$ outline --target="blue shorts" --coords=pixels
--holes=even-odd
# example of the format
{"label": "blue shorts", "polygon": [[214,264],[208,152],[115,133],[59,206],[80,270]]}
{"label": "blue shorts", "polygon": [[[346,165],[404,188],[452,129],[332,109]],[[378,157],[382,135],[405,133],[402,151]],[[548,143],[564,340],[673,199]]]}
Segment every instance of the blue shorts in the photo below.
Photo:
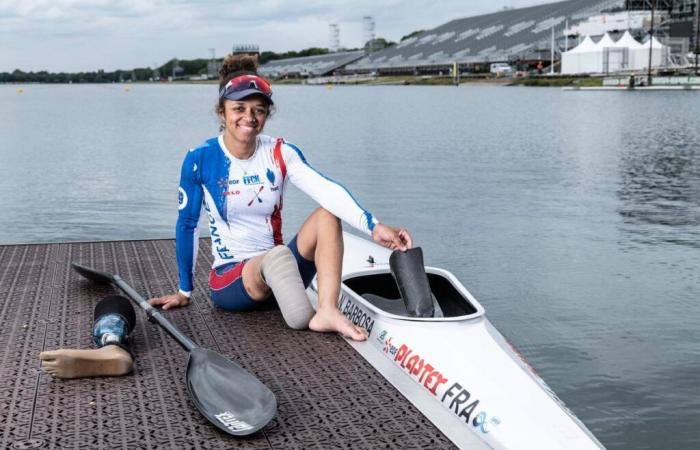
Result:
{"label": "blue shorts", "polygon": [[[217,306],[223,309],[233,311],[248,311],[266,306],[272,297],[262,301],[255,301],[247,293],[243,284],[242,272],[247,260],[239,262],[229,263],[211,270],[209,282],[212,302]],[[316,273],[315,263],[306,259],[300,255],[297,245],[297,235],[287,245],[295,257],[304,286],[308,287]]]}

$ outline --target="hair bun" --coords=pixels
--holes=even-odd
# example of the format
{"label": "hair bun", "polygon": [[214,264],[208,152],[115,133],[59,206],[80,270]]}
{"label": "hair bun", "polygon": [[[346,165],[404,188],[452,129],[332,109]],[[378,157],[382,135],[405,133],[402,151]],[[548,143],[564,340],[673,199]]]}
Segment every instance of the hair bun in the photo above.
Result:
{"label": "hair bun", "polygon": [[230,54],[225,57],[222,65],[219,71],[220,79],[221,82],[225,83],[236,75],[244,73],[257,73],[258,63],[258,55],[238,54],[234,55]]}

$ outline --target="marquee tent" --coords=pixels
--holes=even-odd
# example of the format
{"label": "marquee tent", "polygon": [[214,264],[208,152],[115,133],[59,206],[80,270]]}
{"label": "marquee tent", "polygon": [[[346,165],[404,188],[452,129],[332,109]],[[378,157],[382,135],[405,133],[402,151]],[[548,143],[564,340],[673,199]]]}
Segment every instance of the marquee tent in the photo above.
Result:
{"label": "marquee tent", "polygon": [[[670,49],[657,40],[656,37],[652,37],[651,41],[652,51],[652,59],[651,66],[652,68],[666,66],[669,57]],[[634,61],[635,59],[635,65],[634,69],[639,70],[644,69],[644,70],[648,69],[649,61],[650,42],[648,38],[645,43],[640,45],[640,46],[635,52]]]}
{"label": "marquee tent", "polygon": [[586,36],[582,42],[574,48],[562,54],[562,74],[594,73],[598,73],[602,72],[602,56],[595,43],[589,36]]}
{"label": "marquee tent", "polygon": [[652,46],[652,67],[661,67],[666,64],[669,54],[669,48],[661,43],[654,37],[650,45],[648,39],[646,44],[641,44],[632,37],[627,30],[619,40],[615,41],[607,33],[596,43],[588,36],[576,47],[569,51],[562,54],[562,74],[602,73],[617,72],[623,70],[646,70],[649,63],[649,45]]}

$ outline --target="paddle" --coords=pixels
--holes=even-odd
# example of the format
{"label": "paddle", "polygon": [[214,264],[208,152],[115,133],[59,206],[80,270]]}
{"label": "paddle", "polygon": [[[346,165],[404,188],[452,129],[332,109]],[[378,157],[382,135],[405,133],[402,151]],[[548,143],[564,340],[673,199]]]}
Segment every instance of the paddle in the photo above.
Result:
{"label": "paddle", "polygon": [[110,275],[72,262],[72,267],[81,275],[92,281],[103,284],[114,284],[145,311],[149,320],[155,322],[163,328],[189,353],[189,357],[186,375],[187,386],[190,397],[204,417],[211,423],[226,433],[236,436],[249,435],[263,428],[276,414],[276,399],[273,393],[253,375],[234,362],[213,351],[199,347],[181,332],[122,279],[117,275]]}

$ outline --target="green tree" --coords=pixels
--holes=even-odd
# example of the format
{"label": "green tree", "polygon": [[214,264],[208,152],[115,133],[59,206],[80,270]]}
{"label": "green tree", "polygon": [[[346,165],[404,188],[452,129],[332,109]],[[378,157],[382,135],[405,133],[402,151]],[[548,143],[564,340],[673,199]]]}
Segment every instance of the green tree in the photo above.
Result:
{"label": "green tree", "polygon": [[407,35],[403,36],[400,40],[400,42],[402,42],[407,39],[417,36],[424,32],[426,30],[418,30],[413,32],[412,32]]}
{"label": "green tree", "polygon": [[370,42],[372,45],[372,51],[376,52],[385,48],[390,47],[396,45],[396,42],[389,41],[382,37],[378,37],[371,41],[367,41],[363,47],[365,51],[369,51]]}

